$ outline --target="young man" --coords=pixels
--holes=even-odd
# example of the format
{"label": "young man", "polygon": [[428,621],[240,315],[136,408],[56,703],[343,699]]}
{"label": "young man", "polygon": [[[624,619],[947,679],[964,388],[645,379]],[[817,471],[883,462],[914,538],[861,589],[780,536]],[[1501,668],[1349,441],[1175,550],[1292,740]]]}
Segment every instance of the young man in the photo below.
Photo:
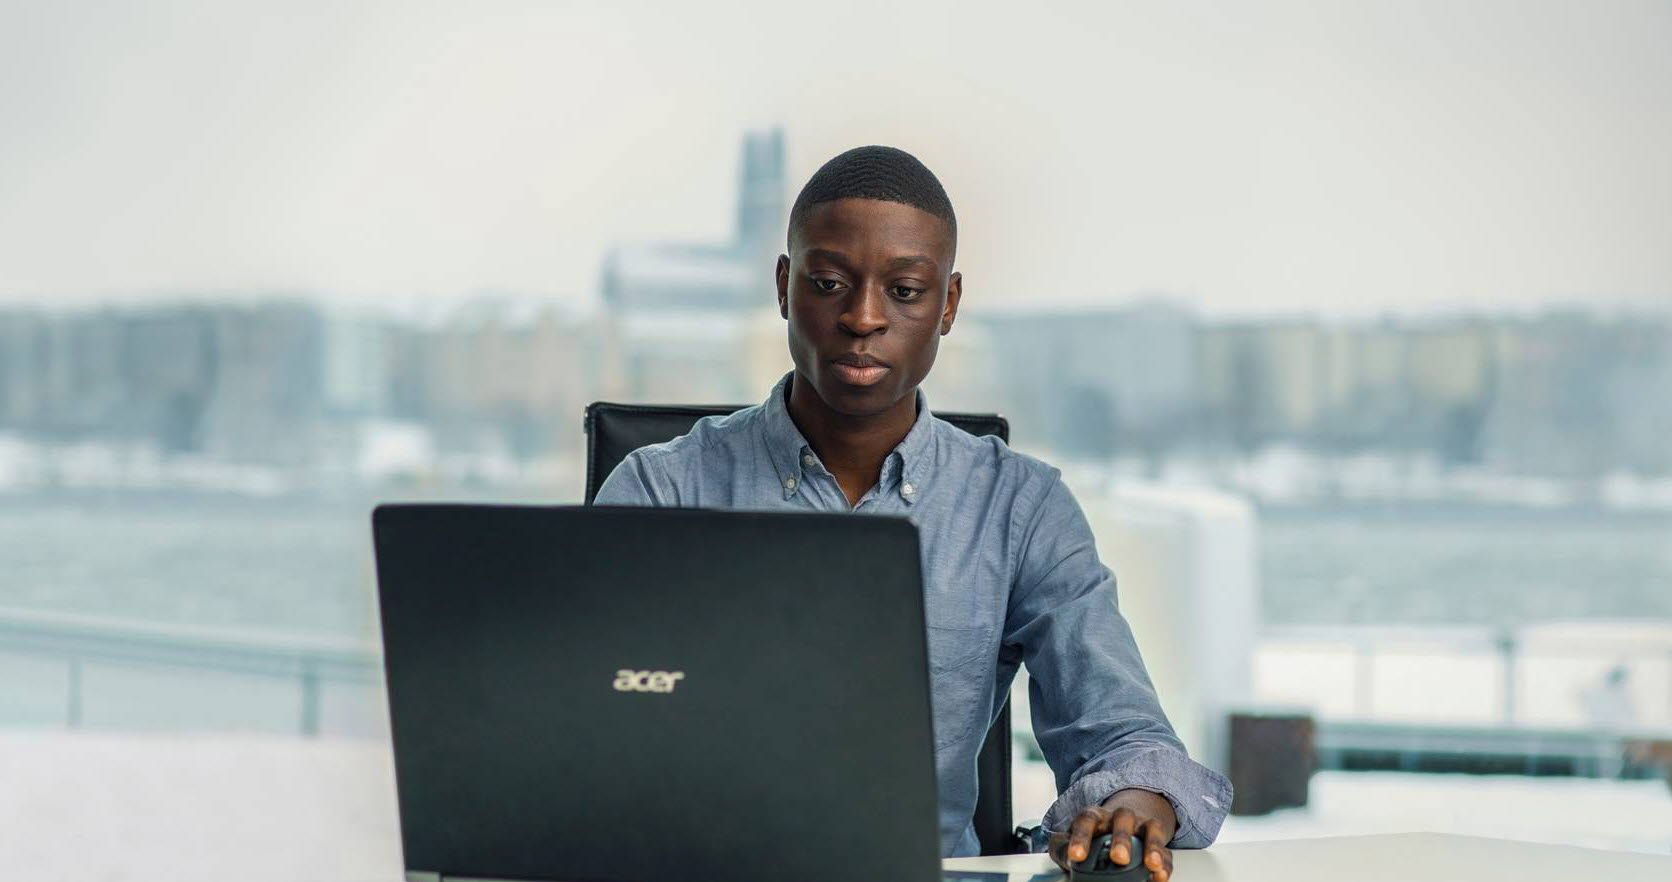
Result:
{"label": "young man", "polygon": [[[921,532],[944,855],[971,855],[979,851],[970,821],[976,799],[976,757],[984,734],[1020,663],[1029,668],[1033,730],[1056,777],[1060,796],[1043,817],[1047,829],[1071,831],[1068,858],[1082,860],[1094,836],[1109,831],[1139,835],[1152,880],[1166,882],[1173,864],[1169,848],[1201,848],[1213,842],[1231,801],[1226,779],[1190,760],[1165,718],[1125,620],[1117,610],[1114,577],[1097,557],[1089,524],[1055,468],[990,438],[976,438],[933,416],[919,387],[933,366],[939,338],[951,332],[961,297],[961,275],[953,270],[957,227],[951,204],[936,177],[911,155],[877,145],[846,151],[821,167],[798,195],[789,220],[788,253],[777,258],[775,284],[794,366],[762,403],[723,417],[704,417],[686,436],[633,451],[602,484],[596,504],[858,512],[909,517]],[[1112,858],[1128,863],[1126,839],[1116,835]]]}

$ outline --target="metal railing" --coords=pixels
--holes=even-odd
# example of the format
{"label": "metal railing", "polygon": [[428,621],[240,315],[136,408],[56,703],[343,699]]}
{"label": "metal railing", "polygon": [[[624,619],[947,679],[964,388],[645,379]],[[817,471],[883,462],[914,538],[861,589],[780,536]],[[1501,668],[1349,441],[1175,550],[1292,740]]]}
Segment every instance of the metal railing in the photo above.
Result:
{"label": "metal railing", "polygon": [[[1532,774],[1574,774],[1614,777],[1622,773],[1622,748],[1635,740],[1672,738],[1672,696],[1634,731],[1618,731],[1579,722],[1564,726],[1523,718],[1514,695],[1527,685],[1523,671],[1531,659],[1576,658],[1663,668],[1672,682],[1672,631],[1565,644],[1519,633],[1479,628],[1415,628],[1304,626],[1263,630],[1259,651],[1316,651],[1320,663],[1350,667],[1350,696],[1336,696],[1336,708],[1313,708],[1318,721],[1317,747],[1322,766],[1432,770],[1494,770]],[[181,728],[202,728],[204,714],[222,713],[207,728],[253,728],[311,736],[342,733],[379,737],[386,731],[379,646],[371,641],[144,623],[88,616],[0,608],[0,722],[71,727],[124,727],[123,708],[150,708],[149,725],[173,725],[177,720],[154,705],[173,701]],[[1381,711],[1375,672],[1387,659],[1415,654],[1454,659],[1493,659],[1498,687],[1485,699],[1493,710],[1472,720],[1397,719]]]}
{"label": "metal railing", "polygon": [[[378,647],[371,642],[233,629],[209,629],[14,609],[0,609],[0,657],[30,662],[26,673],[10,672],[0,665],[0,687],[18,706],[31,691],[39,698],[61,689],[61,724],[74,729],[90,723],[88,678],[97,674],[144,672],[154,683],[174,678],[190,691],[192,675],[208,672],[221,675],[215,687],[232,694],[244,686],[284,684],[294,685],[293,732],[313,736],[324,731],[327,691],[342,685],[354,689],[366,715],[381,713],[382,664]],[[43,665],[62,667],[61,683],[42,683]],[[148,696],[121,696],[143,705]],[[33,722],[49,722],[36,712]]]}
{"label": "metal railing", "polygon": [[[1285,653],[1288,671],[1303,664],[1313,673],[1313,695],[1296,695],[1297,678],[1256,687],[1257,700],[1306,706],[1317,721],[1316,742],[1320,767],[1609,777],[1656,774],[1633,764],[1631,756],[1638,746],[1672,740],[1672,623],[1614,622],[1532,627],[1525,629],[1473,627],[1285,626],[1265,628],[1257,652],[1256,669]],[[1586,692],[1617,703],[1598,708],[1583,706]],[[1458,694],[1477,700],[1477,705],[1459,707]],[[1543,707],[1528,707],[1527,696],[1543,698]]]}
{"label": "metal railing", "polygon": [[[1397,658],[1442,658],[1457,662],[1489,661],[1497,671],[1490,701],[1490,721],[1503,725],[1535,724],[1586,725],[1586,720],[1529,719],[1518,697],[1527,686],[1528,667],[1546,662],[1582,661],[1665,680],[1664,690],[1639,705],[1643,723],[1651,728],[1672,730],[1672,623],[1605,622],[1575,624],[1569,637],[1544,625],[1525,629],[1470,626],[1288,625],[1263,628],[1259,644],[1261,654],[1276,648],[1320,652],[1320,664],[1339,663],[1343,656],[1351,656],[1351,717],[1368,719],[1386,714],[1378,702],[1376,667]],[[1544,689],[1575,689],[1585,683],[1538,683]]]}

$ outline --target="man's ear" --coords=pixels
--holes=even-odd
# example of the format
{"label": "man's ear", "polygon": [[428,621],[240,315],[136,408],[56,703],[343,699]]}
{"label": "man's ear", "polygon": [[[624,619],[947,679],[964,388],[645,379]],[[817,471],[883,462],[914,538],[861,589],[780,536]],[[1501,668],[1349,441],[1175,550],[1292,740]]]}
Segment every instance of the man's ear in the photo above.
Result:
{"label": "man's ear", "polygon": [[789,256],[781,254],[777,259],[775,271],[777,294],[781,317],[787,320],[788,316],[787,305],[789,277]]}
{"label": "man's ear", "polygon": [[939,333],[943,336],[949,334],[955,320],[961,296],[961,273],[955,272],[949,276],[946,306],[941,317]]}

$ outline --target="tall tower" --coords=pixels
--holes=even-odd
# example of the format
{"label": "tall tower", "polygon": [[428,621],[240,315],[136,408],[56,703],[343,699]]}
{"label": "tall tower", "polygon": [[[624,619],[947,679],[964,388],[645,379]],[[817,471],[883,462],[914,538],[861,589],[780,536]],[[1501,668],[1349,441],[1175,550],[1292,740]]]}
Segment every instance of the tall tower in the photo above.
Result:
{"label": "tall tower", "polygon": [[767,131],[746,133],[744,140],[739,181],[738,211],[734,245],[744,259],[761,267],[760,272],[769,273],[770,261],[782,251],[787,219],[784,144],[782,128],[774,128]]}

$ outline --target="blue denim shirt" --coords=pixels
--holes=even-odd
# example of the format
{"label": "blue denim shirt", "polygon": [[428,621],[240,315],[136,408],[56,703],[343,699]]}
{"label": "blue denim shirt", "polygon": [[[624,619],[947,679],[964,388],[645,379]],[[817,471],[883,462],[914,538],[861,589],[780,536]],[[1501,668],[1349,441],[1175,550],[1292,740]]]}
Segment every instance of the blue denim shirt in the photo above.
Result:
{"label": "blue denim shirt", "polygon": [[606,478],[595,504],[860,513],[908,517],[919,529],[926,605],[943,855],[974,855],[980,850],[971,822],[977,795],[976,759],[983,738],[1021,663],[1027,665],[1033,730],[1056,779],[1059,796],[1042,819],[1047,829],[1064,829],[1078,811],[1126,787],[1150,790],[1170,799],[1179,821],[1173,847],[1198,848],[1212,844],[1231,802],[1231,788],[1225,777],[1190,760],[1163,713],[1126,621],[1117,608],[1115,578],[1097,556],[1089,523],[1055,468],[990,437],[977,438],[932,415],[921,390],[917,392],[918,416],[905,438],[885,460],[878,483],[853,506],[796,427],[785,404],[793,370],[778,382],[764,403],[721,417],[705,417],[681,438],[635,450]]}

